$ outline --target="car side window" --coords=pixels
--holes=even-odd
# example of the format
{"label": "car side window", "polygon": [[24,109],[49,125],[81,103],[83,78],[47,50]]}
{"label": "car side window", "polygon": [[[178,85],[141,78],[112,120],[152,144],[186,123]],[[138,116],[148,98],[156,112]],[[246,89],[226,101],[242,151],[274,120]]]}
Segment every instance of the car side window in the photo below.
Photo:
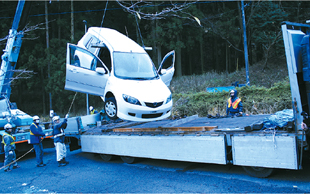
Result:
{"label": "car side window", "polygon": [[99,39],[93,36],[92,36],[86,46],[87,49],[94,54],[95,54],[97,48],[96,47],[92,47],[92,45],[100,42]]}
{"label": "car side window", "polygon": [[108,50],[109,49],[105,47],[100,49],[98,57],[100,58],[100,59],[105,65],[107,67],[110,72],[111,70],[111,60],[110,51]]}
{"label": "car side window", "polygon": [[83,68],[91,70],[95,70],[97,66],[97,64],[101,63],[97,57],[95,55],[88,51],[78,47],[74,46],[70,46],[70,65],[72,65]]}

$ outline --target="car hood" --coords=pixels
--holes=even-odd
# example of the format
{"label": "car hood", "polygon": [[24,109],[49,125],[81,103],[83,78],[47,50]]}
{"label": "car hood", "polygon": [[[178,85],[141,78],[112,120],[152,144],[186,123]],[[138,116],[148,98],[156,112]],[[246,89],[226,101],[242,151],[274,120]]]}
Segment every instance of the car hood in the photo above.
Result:
{"label": "car hood", "polygon": [[113,84],[110,84],[111,89],[112,89],[114,94],[122,96],[122,94],[130,95],[131,96],[136,98],[140,101],[149,102],[156,102],[165,101],[169,96],[171,93],[167,86],[165,85],[161,79],[153,80],[126,80],[115,78],[114,77]]}

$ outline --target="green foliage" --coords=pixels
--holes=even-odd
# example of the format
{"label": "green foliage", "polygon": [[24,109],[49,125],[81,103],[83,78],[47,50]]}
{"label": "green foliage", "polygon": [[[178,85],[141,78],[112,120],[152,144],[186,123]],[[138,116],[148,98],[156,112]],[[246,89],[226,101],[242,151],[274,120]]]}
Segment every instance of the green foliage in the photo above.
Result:
{"label": "green foliage", "polygon": [[[206,91],[206,88],[209,87],[230,86],[237,81],[240,84],[246,84],[246,72],[243,67],[240,71],[236,71],[230,74],[224,73],[208,72],[201,75],[194,75],[178,77],[173,77],[170,88],[173,93],[191,93],[195,92]],[[278,60],[269,64],[268,69],[262,71],[262,64],[258,63],[249,67],[249,71],[250,85],[263,86],[269,89],[274,83],[283,81],[288,79],[288,74],[285,62],[284,60]]]}
{"label": "green foliage", "polygon": [[[280,110],[292,108],[291,100],[290,87],[289,82],[283,81],[285,82],[279,82],[275,84],[270,88],[251,86],[252,87],[247,86],[239,88],[236,88],[242,101],[245,114],[272,114]],[[209,92],[186,93],[174,93],[173,96],[174,103],[172,115],[175,116],[189,116],[197,114],[200,116],[204,116],[211,115],[215,116],[216,114],[225,115],[226,113],[227,99],[228,101],[229,96],[228,92],[222,91],[224,92],[207,93]]]}
{"label": "green foliage", "polygon": [[[195,2],[178,14],[174,13],[162,20],[138,20],[139,29],[137,25],[135,16],[121,9],[117,2],[108,1],[108,8],[103,19],[104,10],[107,1],[74,1],[74,41],[71,40],[71,1],[52,1],[48,4],[49,36],[49,50],[46,44],[46,30],[42,29],[29,32],[25,35],[17,65],[17,69],[25,69],[34,72],[31,78],[15,80],[12,85],[11,101],[16,102],[20,109],[30,114],[47,114],[50,107],[49,92],[52,98],[52,107],[58,114],[66,114],[72,102],[71,112],[75,114],[85,114],[86,105],[85,94],[78,94],[73,102],[75,92],[64,90],[65,76],[66,44],[69,42],[75,44],[83,35],[85,30],[83,20],[87,21],[88,26],[101,26],[116,29],[142,45],[142,40],[146,46],[153,46],[153,58],[157,57],[157,46],[161,45],[162,57],[167,51],[181,49],[181,53],[175,53],[182,58],[182,74],[191,76],[175,77],[171,83],[171,87],[176,105],[174,109],[187,115],[188,109],[204,115],[211,111],[217,112],[218,108],[225,109],[227,95],[223,93],[210,96],[204,92],[207,87],[227,86],[237,81],[241,84],[246,83],[245,70],[240,68],[244,66],[242,52],[243,48],[242,41],[242,33],[240,19],[240,1],[206,2]],[[292,22],[301,21],[310,18],[307,9],[301,9],[307,6],[308,2],[266,1],[249,1],[246,7],[247,30],[251,32],[249,44],[253,46],[250,56],[259,55],[263,45],[268,45],[280,30],[280,23],[290,17]],[[283,44],[280,37],[273,50],[278,58],[268,63],[268,70],[263,70],[259,60],[265,59],[258,56],[256,60],[250,60],[250,73],[251,89],[255,85],[259,91],[263,87],[262,94],[269,88],[278,88],[273,83],[284,81],[287,76],[287,72],[284,57]],[[0,38],[6,37],[13,22],[17,1],[0,1],[0,8],[1,14],[0,21]],[[282,101],[273,101],[274,96],[257,99],[242,88],[240,92],[246,102],[253,98],[256,104],[247,104],[248,112],[254,112],[256,106],[271,111],[269,105],[273,102],[280,107],[286,107]],[[45,28],[44,1],[33,1],[29,20],[29,26],[40,24]],[[159,13],[171,5],[169,1],[157,2],[155,7],[141,7],[140,10],[146,13]],[[102,108],[103,104],[99,97],[90,96],[90,104]],[[231,67],[227,72],[223,73],[229,61]],[[201,21],[202,27],[192,17],[197,17]],[[206,104],[205,95],[213,102]],[[4,48],[6,41],[1,41],[0,45]],[[205,43],[203,47],[199,47],[201,42]],[[195,94],[194,100],[190,97]],[[202,58],[205,63],[201,65]],[[171,16],[177,14],[178,17]]]}

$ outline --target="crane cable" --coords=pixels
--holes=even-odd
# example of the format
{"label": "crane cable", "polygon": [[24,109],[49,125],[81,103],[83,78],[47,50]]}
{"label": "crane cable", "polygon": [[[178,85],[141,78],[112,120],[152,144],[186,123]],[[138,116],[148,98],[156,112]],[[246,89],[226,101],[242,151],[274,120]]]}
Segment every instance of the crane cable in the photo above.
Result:
{"label": "crane cable", "polygon": [[142,36],[139,25],[136,14],[135,17],[135,18],[137,26],[139,33],[142,44],[142,47],[145,48],[145,47]]}
{"label": "crane cable", "polygon": [[104,19],[106,13],[108,2],[108,0],[107,0],[106,5],[104,12],[104,13],[101,23],[101,27],[102,27]]}
{"label": "crane cable", "polygon": [[74,101],[77,94],[77,92],[76,92],[70,106],[67,114],[69,114],[70,111]]}

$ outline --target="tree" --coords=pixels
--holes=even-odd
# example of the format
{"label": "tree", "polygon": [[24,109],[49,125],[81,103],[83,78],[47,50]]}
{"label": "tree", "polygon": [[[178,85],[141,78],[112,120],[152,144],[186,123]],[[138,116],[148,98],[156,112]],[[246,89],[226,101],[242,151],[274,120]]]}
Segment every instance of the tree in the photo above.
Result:
{"label": "tree", "polygon": [[[250,21],[248,21],[251,29],[252,40],[258,49],[258,52],[263,52],[261,56],[264,61],[264,68],[266,68],[268,63],[267,62],[271,55],[274,55],[275,51],[271,49],[276,45],[281,43],[281,38],[280,40],[281,34],[281,22],[285,21],[288,15],[280,8],[276,2],[268,1],[263,1],[256,5],[256,10],[252,17]],[[280,48],[280,46],[277,47]]]}

